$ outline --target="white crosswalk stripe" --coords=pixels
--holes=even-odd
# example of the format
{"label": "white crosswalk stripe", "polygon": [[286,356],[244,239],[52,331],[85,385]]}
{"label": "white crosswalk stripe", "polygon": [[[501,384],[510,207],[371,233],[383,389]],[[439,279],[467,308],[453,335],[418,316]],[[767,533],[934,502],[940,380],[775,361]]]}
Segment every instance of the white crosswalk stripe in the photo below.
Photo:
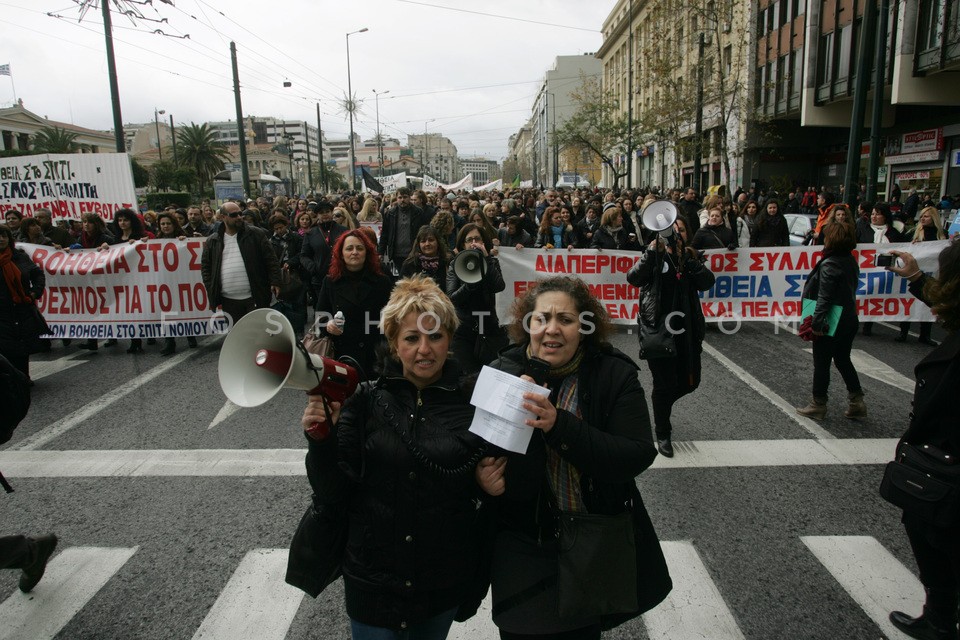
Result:
{"label": "white crosswalk stripe", "polygon": [[[0,640],[48,640],[55,637],[136,552],[138,548],[70,547],[54,556],[41,583],[28,595],[17,591],[0,605]],[[305,594],[284,582],[288,549],[254,549],[244,556],[194,635],[194,640],[244,639],[269,640],[286,638]],[[800,539],[886,637],[896,640],[907,638],[893,627],[887,617],[890,611],[899,610],[916,614],[922,610],[923,589],[916,577],[874,538],[866,536],[808,536]],[[693,543],[686,541],[663,541],[662,546],[675,587],[664,602],[641,617],[650,640],[690,639],[744,640],[743,633]],[[488,593],[476,616],[464,623],[455,623],[449,633],[450,640],[495,640],[500,636],[491,618],[491,597]]]}
{"label": "white crosswalk stripe", "polygon": [[246,554],[194,636],[194,640],[204,639],[257,640],[283,640],[305,594],[284,582],[288,553],[288,549],[257,549]]}
{"label": "white crosswalk stripe", "polygon": [[908,638],[890,623],[888,616],[891,611],[898,610],[917,615],[921,610],[923,602],[923,588],[919,581],[911,572],[874,538],[865,536],[810,536],[800,538],[804,543],[851,597],[884,633],[889,638],[896,640]]}
{"label": "white crosswalk stripe", "polygon": [[53,638],[136,552],[138,547],[124,548],[72,547],[61,552],[50,561],[40,582],[29,595],[17,591],[0,605],[0,640],[45,640]]}
{"label": "white crosswalk stripe", "polygon": [[687,640],[703,639],[716,640],[743,640],[744,636],[692,543],[683,541],[661,543],[673,582],[673,589],[665,601],[652,610],[642,615],[650,640],[669,640],[680,638]]}

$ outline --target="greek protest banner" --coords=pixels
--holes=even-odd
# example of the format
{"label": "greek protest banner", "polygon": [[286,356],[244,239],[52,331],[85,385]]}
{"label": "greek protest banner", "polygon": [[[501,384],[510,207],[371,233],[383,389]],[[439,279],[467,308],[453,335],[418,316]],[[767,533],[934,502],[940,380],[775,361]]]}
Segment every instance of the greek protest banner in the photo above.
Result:
{"label": "greek protest banner", "polygon": [[434,178],[425,174],[423,179],[422,190],[428,193],[436,192],[441,186],[445,191],[469,190],[473,190],[473,175],[469,174],[457,182],[449,184],[443,184]]}
{"label": "greek protest banner", "polygon": [[136,208],[137,202],[129,157],[125,154],[104,153],[100,154],[48,154],[0,158],[0,215],[10,209],[17,209],[30,217],[40,208],[51,209],[53,221],[61,219],[80,219],[84,213],[98,213],[106,221],[112,220],[115,210],[122,208]]}
{"label": "greek protest banner", "polygon": [[473,187],[472,190],[478,192],[494,190],[502,190],[503,186],[503,182],[501,178],[496,180],[488,183],[477,187]]}
{"label": "greek protest banner", "polygon": [[[715,274],[716,282],[710,290],[701,293],[701,306],[707,322],[735,320],[750,321],[799,321],[803,286],[810,271],[821,258],[822,247],[788,247],[706,252],[706,266]],[[640,252],[580,250],[567,251],[517,250],[501,248],[499,255],[506,287],[497,297],[497,311],[502,320],[508,321],[510,304],[540,279],[557,275],[573,275],[583,279],[603,305],[614,324],[634,324],[639,308],[639,290],[626,282],[626,274],[640,257]],[[857,294],[857,308],[861,321],[932,321],[933,317],[929,309],[909,292],[906,279],[875,265],[876,255],[893,249],[911,253],[917,260],[921,270],[934,276],[937,270],[937,257],[948,241],[911,244],[861,245],[853,253],[860,267],[860,282]]]}
{"label": "greek protest banner", "polygon": [[382,186],[385,194],[389,194],[398,190],[399,188],[407,186],[407,176],[405,172],[388,176],[378,177],[377,180]]}
{"label": "greek protest banner", "polygon": [[93,249],[64,251],[37,245],[19,244],[45,272],[47,289],[37,305],[51,328],[53,338],[123,339],[195,336],[227,332],[230,323],[221,313],[215,314],[210,310],[201,275],[201,257],[205,238],[183,240],[161,240],[115,245],[104,251]]}

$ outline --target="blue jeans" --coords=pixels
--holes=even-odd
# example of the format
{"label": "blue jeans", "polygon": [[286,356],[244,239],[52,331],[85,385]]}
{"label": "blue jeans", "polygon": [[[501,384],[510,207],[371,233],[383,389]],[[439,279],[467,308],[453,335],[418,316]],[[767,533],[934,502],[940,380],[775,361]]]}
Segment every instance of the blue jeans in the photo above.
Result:
{"label": "blue jeans", "polygon": [[454,608],[411,626],[405,630],[397,631],[365,624],[351,619],[351,631],[353,640],[445,640],[453,621],[457,608]]}

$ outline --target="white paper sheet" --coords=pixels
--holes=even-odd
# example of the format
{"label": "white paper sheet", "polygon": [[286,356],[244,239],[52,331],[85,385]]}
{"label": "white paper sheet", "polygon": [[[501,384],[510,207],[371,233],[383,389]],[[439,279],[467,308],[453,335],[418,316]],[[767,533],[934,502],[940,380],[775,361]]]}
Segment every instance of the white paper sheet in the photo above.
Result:
{"label": "white paper sheet", "polygon": [[525,420],[536,418],[533,413],[523,409],[523,394],[530,393],[546,396],[551,392],[547,388],[484,365],[479,376],[470,402],[477,408],[470,430],[488,442],[512,452],[525,453],[534,429],[526,425]]}

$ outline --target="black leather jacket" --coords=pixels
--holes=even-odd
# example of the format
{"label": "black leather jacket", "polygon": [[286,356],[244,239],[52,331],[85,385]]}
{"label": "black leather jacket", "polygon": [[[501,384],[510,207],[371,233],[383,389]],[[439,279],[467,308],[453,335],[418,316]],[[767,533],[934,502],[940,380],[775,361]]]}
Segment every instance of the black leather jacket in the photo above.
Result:
{"label": "black leather jacket", "polygon": [[835,254],[823,258],[812,270],[804,286],[802,297],[817,301],[811,327],[816,331],[824,331],[828,322],[828,313],[831,305],[838,305],[842,307],[841,322],[853,322],[857,317],[856,302],[856,293],[859,282],[859,267],[851,253]]}
{"label": "black leather jacket", "polygon": [[452,263],[448,269],[446,290],[455,307],[460,323],[456,333],[461,336],[478,333],[478,328],[482,328],[484,334],[499,334],[499,320],[496,310],[495,294],[501,292],[506,288],[498,258],[491,256],[486,256],[487,269],[484,277],[480,282],[469,284],[462,281],[455,273]]}
{"label": "black leather jacket", "polygon": [[[637,320],[655,328],[660,318],[672,312],[682,312],[682,318],[672,320],[671,326],[679,330],[678,321],[688,330],[676,336],[675,340],[692,335],[697,342],[702,342],[705,335],[705,323],[697,291],[709,290],[715,282],[715,276],[706,266],[688,252],[684,254],[679,280],[676,269],[668,254],[648,248],[627,275],[627,282],[640,288],[640,307]],[[668,270],[662,271],[665,263]]]}

